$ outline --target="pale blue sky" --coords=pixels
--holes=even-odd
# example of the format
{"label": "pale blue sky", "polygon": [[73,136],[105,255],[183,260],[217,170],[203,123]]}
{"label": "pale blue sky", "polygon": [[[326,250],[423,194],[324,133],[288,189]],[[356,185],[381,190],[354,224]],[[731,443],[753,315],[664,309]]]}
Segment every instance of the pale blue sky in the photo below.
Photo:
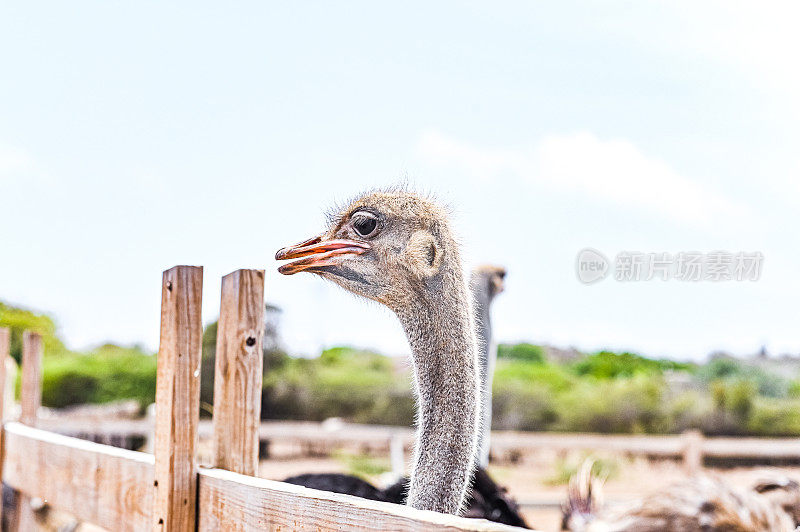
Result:
{"label": "pale blue sky", "polygon": [[[699,359],[715,348],[746,354],[765,344],[773,352],[800,352],[800,238],[800,99],[800,8],[791,3],[517,2],[469,3],[184,3],[43,2],[3,4],[0,14],[0,299],[54,313],[70,346],[79,348],[109,340],[157,347],[161,271],[177,263],[205,265],[204,322],[217,318],[220,276],[240,267],[266,268],[266,298],[284,308],[284,340],[292,351],[312,355],[323,345],[350,344],[401,354],[407,349],[401,329],[388,311],[356,299],[310,275],[279,276],[273,256],[279,247],[318,233],[327,207],[364,189],[405,179],[452,206],[470,266],[487,261],[508,266],[508,289],[495,304],[496,335],[500,341],[528,340],[589,349],[631,349],[652,355]],[[760,251],[765,255],[762,279],[754,283],[603,282],[589,287],[578,283],[573,267],[577,252],[588,245],[612,256],[621,251]]]}

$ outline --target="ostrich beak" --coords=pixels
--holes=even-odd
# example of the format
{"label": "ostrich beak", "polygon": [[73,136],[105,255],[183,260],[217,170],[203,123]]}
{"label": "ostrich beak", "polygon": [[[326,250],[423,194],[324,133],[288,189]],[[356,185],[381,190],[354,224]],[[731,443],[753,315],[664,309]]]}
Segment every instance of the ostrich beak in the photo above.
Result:
{"label": "ostrich beak", "polygon": [[359,255],[371,249],[368,244],[345,239],[325,240],[321,235],[295,245],[280,249],[276,254],[276,260],[301,259],[290,263],[282,265],[278,270],[281,274],[290,275],[303,271],[312,271],[316,268],[324,266],[332,266],[338,264],[334,258],[338,255],[351,254]]}

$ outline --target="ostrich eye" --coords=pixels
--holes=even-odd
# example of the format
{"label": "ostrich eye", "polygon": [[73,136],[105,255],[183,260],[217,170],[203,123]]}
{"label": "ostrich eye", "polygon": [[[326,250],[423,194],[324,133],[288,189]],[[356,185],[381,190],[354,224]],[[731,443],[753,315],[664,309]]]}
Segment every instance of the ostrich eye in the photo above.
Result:
{"label": "ostrich eye", "polygon": [[369,213],[359,213],[353,217],[353,221],[352,225],[354,229],[359,236],[366,237],[371,235],[376,231],[377,225],[377,220],[375,216]]}

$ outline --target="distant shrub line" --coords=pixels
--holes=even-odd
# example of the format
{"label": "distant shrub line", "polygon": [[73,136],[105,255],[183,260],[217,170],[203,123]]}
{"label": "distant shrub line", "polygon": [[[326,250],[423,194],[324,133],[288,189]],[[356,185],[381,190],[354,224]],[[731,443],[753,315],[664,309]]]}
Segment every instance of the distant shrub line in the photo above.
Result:
{"label": "distant shrub line", "polygon": [[[493,388],[493,427],[499,429],[626,433],[676,433],[693,427],[711,435],[800,436],[800,381],[751,364],[724,357],[700,365],[650,359],[631,353],[599,352],[561,363],[547,360],[547,350],[535,344],[500,344]],[[262,417],[269,419],[321,420],[339,416],[358,423],[411,425],[414,418],[414,400],[408,364],[376,353],[344,347],[330,348],[314,359],[295,358],[275,349],[264,351],[265,374],[262,397]],[[45,336],[43,404],[54,407],[136,398],[143,407],[155,400],[156,357],[140,348],[105,345],[84,353],[69,352],[57,337],[55,325],[50,318],[0,304],[0,326],[12,327],[12,354],[19,356],[22,329],[35,329]],[[208,414],[213,403],[214,352],[216,344],[216,324],[209,325],[204,332],[201,389],[203,413]]]}

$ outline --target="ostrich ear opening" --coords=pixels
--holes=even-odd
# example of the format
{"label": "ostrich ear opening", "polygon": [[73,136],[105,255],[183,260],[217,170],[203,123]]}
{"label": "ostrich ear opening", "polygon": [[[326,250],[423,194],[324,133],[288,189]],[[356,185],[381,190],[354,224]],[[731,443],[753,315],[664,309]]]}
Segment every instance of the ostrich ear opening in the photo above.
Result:
{"label": "ostrich ear opening", "polygon": [[413,269],[421,277],[429,277],[436,274],[439,270],[442,263],[442,255],[440,247],[431,233],[424,231],[417,231],[411,235],[406,248],[406,254],[409,258]]}

